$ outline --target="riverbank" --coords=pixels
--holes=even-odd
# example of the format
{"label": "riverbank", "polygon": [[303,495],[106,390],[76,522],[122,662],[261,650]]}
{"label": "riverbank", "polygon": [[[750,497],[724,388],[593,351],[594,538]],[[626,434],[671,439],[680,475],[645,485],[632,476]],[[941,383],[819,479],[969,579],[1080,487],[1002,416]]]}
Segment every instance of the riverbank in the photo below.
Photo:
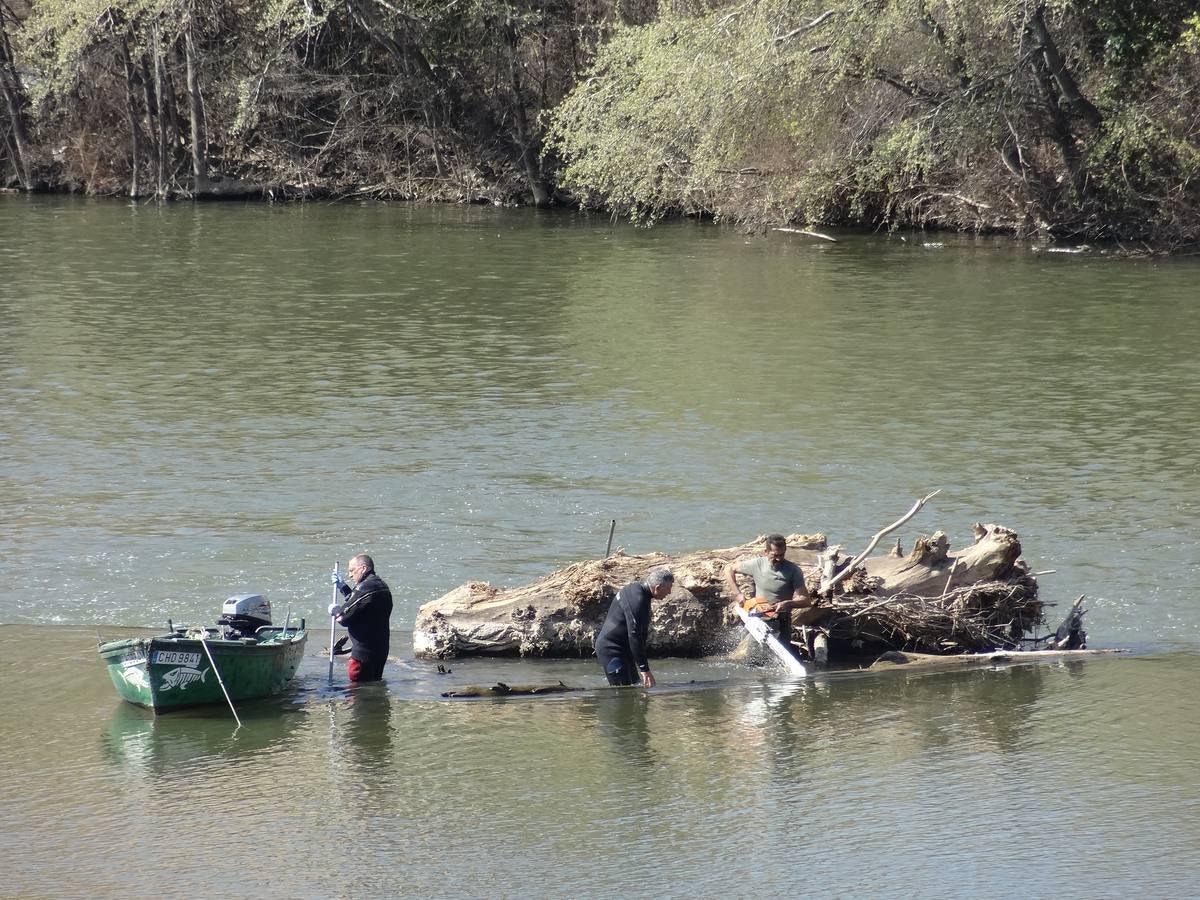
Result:
{"label": "riverbank", "polygon": [[[164,197],[129,197],[123,185],[115,184],[106,192],[85,189],[77,183],[56,187],[39,185],[32,191],[11,187],[0,188],[0,196],[28,196],[92,198],[120,203],[212,204],[261,203],[269,206],[319,204],[409,203],[426,207],[487,207],[517,210],[532,208],[526,196],[510,183],[507,193],[470,184],[429,185],[432,192],[410,196],[393,192],[353,187],[340,192],[325,188],[247,183],[234,180],[198,198],[186,191],[170,192]],[[929,252],[953,250],[961,239],[982,238],[1003,240],[1037,254],[1130,258],[1187,257],[1200,255],[1200,244],[1175,245],[1158,247],[1143,243],[1131,244],[1116,240],[1085,242],[1069,236],[1057,237],[1052,234],[1029,235],[1010,228],[969,229],[929,226],[901,228],[888,232],[898,241]],[[709,214],[678,214],[660,219],[656,225],[671,221],[729,226],[737,234],[767,239],[771,234],[796,235],[799,241],[817,244],[855,241],[879,235],[878,229],[861,224],[800,228],[785,224],[722,221]],[[563,204],[541,208],[569,216],[580,214],[601,224],[613,221],[613,212]]]}
{"label": "riverbank", "polygon": [[309,6],[233,7],[182,22],[161,10],[117,5],[97,18],[69,16],[48,4],[16,4],[0,23],[0,82],[7,101],[0,143],[0,178],[10,185],[142,198],[394,199],[500,205],[576,206],[645,224],[676,216],[706,217],[757,232],[776,227],[842,227],[996,233],[1161,251],[1194,249],[1200,241],[1200,100],[1191,88],[1200,77],[1200,22],[1188,4],[1165,4],[1134,19],[1034,3],[1007,17],[973,4],[933,11],[922,5],[831,11],[746,3],[686,14],[649,4],[630,9],[554,7],[519,14],[502,6],[411,10],[357,3],[316,13]]}

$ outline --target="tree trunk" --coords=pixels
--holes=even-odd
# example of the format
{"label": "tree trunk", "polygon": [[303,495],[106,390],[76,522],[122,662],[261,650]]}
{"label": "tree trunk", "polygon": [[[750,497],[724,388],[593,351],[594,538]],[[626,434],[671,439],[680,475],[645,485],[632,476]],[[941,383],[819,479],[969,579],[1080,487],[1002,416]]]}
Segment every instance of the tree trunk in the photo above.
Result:
{"label": "tree trunk", "polygon": [[1028,55],[1035,83],[1039,89],[1049,117],[1049,133],[1057,146],[1068,173],[1072,192],[1072,202],[1079,203],[1086,199],[1089,193],[1089,178],[1079,136],[1072,121],[1077,116],[1093,129],[1099,128],[1102,123],[1100,113],[1080,92],[1045,23],[1043,5],[1038,5],[1028,20],[1027,34],[1034,53]]}
{"label": "tree trunk", "polygon": [[135,198],[140,195],[139,184],[139,176],[141,149],[141,130],[136,99],[136,90],[134,69],[128,46],[128,35],[122,34],[116,37],[125,77],[127,118],[130,130],[131,157],[131,170],[129,196]]}
{"label": "tree trunk", "polygon": [[166,195],[167,173],[169,143],[168,134],[168,123],[173,113],[173,105],[164,94],[166,82],[161,44],[160,28],[156,21],[152,33],[153,76],[157,129],[156,133],[157,145],[156,194],[162,200]]}
{"label": "tree trunk", "polygon": [[[144,53],[139,62],[140,77],[143,103],[145,110],[145,124],[147,135],[154,145],[153,154],[155,182],[155,195],[161,198],[164,168],[163,159],[164,143],[161,110],[157,95],[157,75],[149,57]],[[153,55],[157,58],[157,47]]]}
{"label": "tree trunk", "polygon": [[540,170],[536,143],[529,130],[517,50],[519,38],[511,18],[506,22],[504,48],[506,54],[513,100],[514,128],[518,153],[536,206],[543,207],[550,205],[552,196],[549,186]]}
{"label": "tree trunk", "polygon": [[190,22],[184,30],[185,46],[186,76],[191,134],[191,153],[194,187],[194,196],[201,196],[209,190],[206,128],[205,116],[200,86],[199,64],[194,41],[193,27]]}
{"label": "tree trunk", "polygon": [[1061,55],[1044,19],[1044,5],[1039,5],[1030,17],[1030,28],[1042,54],[1047,67],[1058,86],[1060,93],[1074,111],[1090,126],[1095,130],[1102,126],[1102,116],[1095,106],[1081,93],[1076,82]]}
{"label": "tree trunk", "polygon": [[[162,82],[162,88],[160,96],[161,110],[169,127],[167,133],[168,152],[167,160],[171,180],[177,175],[176,157],[183,144],[180,116],[177,99],[178,95],[174,82],[173,69],[166,65],[167,55],[162,54],[159,65]],[[174,69],[177,70],[182,61],[178,44],[173,42],[168,51],[175,64]]]}
{"label": "tree trunk", "polygon": [[13,137],[14,170],[22,187],[27,191],[33,188],[30,142],[25,114],[27,99],[16,69],[4,19],[4,11],[0,8],[0,91],[4,96]]}

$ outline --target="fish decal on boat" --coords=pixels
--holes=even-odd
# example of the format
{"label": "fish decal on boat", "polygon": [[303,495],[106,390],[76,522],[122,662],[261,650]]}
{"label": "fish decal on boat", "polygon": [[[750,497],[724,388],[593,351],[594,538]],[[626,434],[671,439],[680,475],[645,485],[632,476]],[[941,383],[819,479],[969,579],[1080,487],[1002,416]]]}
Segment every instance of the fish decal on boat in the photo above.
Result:
{"label": "fish decal on boat", "polygon": [[209,669],[200,670],[187,666],[180,666],[165,673],[162,677],[161,690],[165,691],[174,689],[185,690],[190,685],[198,681],[203,683]]}
{"label": "fish decal on boat", "polygon": [[149,681],[145,667],[128,666],[122,670],[120,674],[124,681],[135,688],[145,690],[149,690]]}

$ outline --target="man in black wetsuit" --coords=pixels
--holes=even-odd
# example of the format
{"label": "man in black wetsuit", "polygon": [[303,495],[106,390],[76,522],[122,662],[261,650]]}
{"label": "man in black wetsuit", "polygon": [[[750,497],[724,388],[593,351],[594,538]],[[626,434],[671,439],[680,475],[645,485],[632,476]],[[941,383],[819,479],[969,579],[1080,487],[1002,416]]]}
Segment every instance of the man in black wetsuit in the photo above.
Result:
{"label": "man in black wetsuit", "polygon": [[656,682],[650,670],[646,654],[651,616],[651,600],[665,598],[673,589],[674,577],[669,569],[662,567],[651,570],[641,581],[631,583],[620,590],[612,602],[604,622],[595,639],[595,650],[610,685],[635,685],[639,680],[646,687],[653,687]]}
{"label": "man in black wetsuit", "polygon": [[388,656],[390,637],[390,617],[394,603],[387,584],[374,572],[373,560],[367,554],[358,554],[350,562],[346,570],[356,586],[352,589],[335,571],[330,578],[344,600],[343,604],[330,604],[329,615],[347,628],[352,643],[351,658],[348,665],[350,682],[378,681],[383,677],[383,669]]}

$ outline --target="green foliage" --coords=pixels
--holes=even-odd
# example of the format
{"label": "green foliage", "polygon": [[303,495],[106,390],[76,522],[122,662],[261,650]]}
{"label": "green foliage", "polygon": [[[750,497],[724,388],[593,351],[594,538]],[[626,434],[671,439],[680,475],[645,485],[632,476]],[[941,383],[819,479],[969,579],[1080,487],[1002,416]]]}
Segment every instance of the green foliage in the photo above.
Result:
{"label": "green foliage", "polygon": [[48,2],[44,0],[33,5],[31,15],[17,35],[17,47],[39,64],[40,72],[30,89],[30,98],[37,111],[51,96],[64,94],[74,89],[86,54],[98,40],[106,38],[111,29],[109,23],[111,6],[108,0],[80,0],[76,2]]}
{"label": "green foliage", "polygon": [[565,162],[561,181],[585,201],[645,220],[679,211],[755,219],[752,210],[777,210],[786,218],[854,219],[882,207],[897,210],[905,192],[923,190],[925,180],[935,171],[947,130],[959,137],[962,114],[947,101],[948,52],[920,33],[914,3],[891,3],[830,16],[827,25],[803,28],[820,16],[821,8],[784,3],[744,3],[692,18],[665,18],[646,27],[621,29],[601,51],[591,74],[551,116],[549,145]]}
{"label": "green foliage", "polygon": [[1080,0],[1080,21],[1092,30],[1091,43],[1095,51],[1101,53],[1105,63],[1115,69],[1124,70],[1144,64],[1153,54],[1171,48],[1186,30],[1189,16],[1194,19],[1200,7],[1196,0]]}
{"label": "green foliage", "polygon": [[1176,46],[1147,68],[1137,89],[1129,93],[1124,104],[1108,118],[1102,135],[1091,150],[1094,176],[1104,194],[1107,208],[1122,213],[1105,224],[1115,237],[1148,240],[1167,245],[1200,240],[1200,113],[1194,100],[1195,86],[1200,80],[1200,43],[1185,30],[1181,32]]}
{"label": "green foliage", "polygon": [[[665,17],[645,27],[624,29],[599,51],[593,70],[549,119],[550,146],[564,162],[563,183],[585,203],[649,220],[672,212],[704,212],[752,223],[791,220],[1017,229],[1037,227],[1086,233],[1143,216],[1136,190],[1117,191],[1113,171],[1134,166],[1139,184],[1155,184],[1160,196],[1191,179],[1188,121],[1195,121],[1197,99],[1177,92],[1184,113],[1156,134],[1129,93],[1129,73],[1110,56],[1097,63],[1088,53],[1098,34],[1126,41],[1120,64],[1129,67],[1193,39],[1197,26],[1181,16],[1181,1],[1122,10],[1109,0],[979,3],[877,0],[832,8],[804,3],[743,2],[691,16]],[[1043,54],[1042,25],[1053,43]]]}
{"label": "green foliage", "polygon": [[621,213],[649,220],[676,210],[691,211],[704,208],[704,199],[691,189],[718,174],[723,155],[724,116],[738,111],[731,95],[739,77],[714,52],[714,35],[681,29],[670,19],[644,27],[621,29],[613,36],[584,87],[577,91],[556,110],[549,130],[549,147],[570,163],[563,173],[562,185],[590,199],[597,199]]}
{"label": "green foliage", "polygon": [[1189,16],[1185,19],[1181,31],[1179,45],[1185,52],[1194,53],[1200,51],[1200,13]]}

